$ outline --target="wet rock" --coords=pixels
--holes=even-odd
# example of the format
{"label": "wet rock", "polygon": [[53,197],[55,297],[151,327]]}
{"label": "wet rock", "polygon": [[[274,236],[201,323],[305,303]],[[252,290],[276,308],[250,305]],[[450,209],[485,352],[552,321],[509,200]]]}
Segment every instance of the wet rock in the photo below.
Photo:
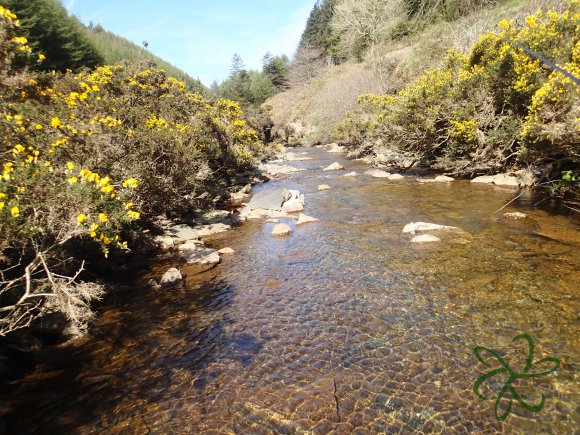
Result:
{"label": "wet rock", "polygon": [[357,172],[353,171],[343,175],[345,177],[356,177],[358,175]]}
{"label": "wet rock", "polygon": [[290,227],[286,224],[276,224],[272,230],[271,234],[274,236],[283,236],[288,235],[292,232],[291,231]]}
{"label": "wet rock", "polygon": [[378,169],[372,169],[365,171],[364,175],[368,175],[375,178],[388,178],[391,174],[385,171]]}
{"label": "wet rock", "polygon": [[285,190],[283,196],[283,200],[281,209],[283,212],[290,213],[299,212],[304,210],[304,195],[297,190]]}
{"label": "wet rock", "polygon": [[525,213],[517,212],[511,212],[507,213],[504,213],[503,217],[507,219],[516,220],[520,220],[528,218],[528,217]]}
{"label": "wet rock", "polygon": [[160,285],[153,279],[149,279],[146,284],[149,287],[157,287]]}
{"label": "wet rock", "polygon": [[332,153],[343,153],[347,151],[345,147],[341,146],[336,143],[332,143],[327,145],[327,152]]}
{"label": "wet rock", "polygon": [[388,176],[388,179],[392,181],[400,180],[404,178],[406,178],[405,177],[399,174],[392,174]]}
{"label": "wet rock", "polygon": [[220,262],[220,258],[219,253],[215,250],[204,246],[196,245],[193,249],[185,250],[180,250],[180,257],[184,260],[189,264],[199,264],[201,265],[216,264]]}
{"label": "wet rock", "polygon": [[168,285],[176,283],[178,281],[182,280],[183,278],[179,270],[175,268],[171,268],[165,272],[160,281],[161,286],[162,285]]}
{"label": "wet rock", "polygon": [[344,170],[344,166],[338,163],[339,162],[335,162],[323,169],[323,171]]}
{"label": "wet rock", "polygon": [[177,246],[178,251],[187,251],[194,250],[199,246],[204,246],[204,242],[200,240],[189,240]]}
{"label": "wet rock", "polygon": [[447,226],[433,223],[419,222],[413,222],[406,225],[405,226],[402,232],[405,233],[410,233],[414,235],[417,232],[447,230],[463,231],[460,228],[452,226]]}
{"label": "wet rock", "polygon": [[489,176],[480,176],[476,177],[471,180],[471,183],[492,184],[494,180],[495,176],[491,175],[487,175]]}
{"label": "wet rock", "polygon": [[325,184],[321,184],[319,185],[318,185],[317,189],[318,191],[322,191],[331,189],[331,187],[329,185]]}
{"label": "wet rock", "polygon": [[225,247],[217,251],[219,254],[224,255],[233,255],[235,252],[235,250],[229,247]]}
{"label": "wet rock", "polygon": [[193,228],[187,225],[175,225],[167,230],[166,236],[168,236],[179,241],[183,241],[199,239],[200,237],[197,231]]}
{"label": "wet rock", "polygon": [[268,209],[273,210],[280,209],[284,200],[284,194],[286,189],[277,189],[273,190],[264,190],[255,194],[245,208],[251,209]]}
{"label": "wet rock", "polygon": [[296,154],[292,152],[289,152],[279,155],[279,158],[283,161],[303,161],[312,160],[312,158],[305,155],[307,153],[297,154]]}
{"label": "wet rock", "polygon": [[307,215],[303,213],[300,213],[297,221],[297,225],[303,224],[305,223],[318,221],[319,220],[315,218]]}
{"label": "wet rock", "polygon": [[413,237],[410,242],[413,243],[424,243],[437,242],[441,241],[438,237],[428,234],[421,234],[423,235],[418,235]]}

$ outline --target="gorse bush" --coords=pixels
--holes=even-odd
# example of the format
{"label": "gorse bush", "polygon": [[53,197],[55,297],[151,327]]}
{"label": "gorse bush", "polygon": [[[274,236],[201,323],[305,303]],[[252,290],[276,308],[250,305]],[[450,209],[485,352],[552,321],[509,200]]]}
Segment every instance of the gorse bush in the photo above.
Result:
{"label": "gorse bush", "polygon": [[26,38],[17,35],[19,23],[15,15],[5,8],[0,8],[0,129],[2,136],[0,186],[0,336],[28,325],[37,317],[52,311],[61,311],[78,327],[84,328],[91,317],[90,301],[102,295],[102,285],[78,282],[84,264],[78,254],[101,250],[106,257],[112,249],[127,249],[122,237],[128,227],[159,214],[176,215],[191,212],[204,205],[202,198],[224,194],[227,183],[237,172],[251,169],[265,151],[255,132],[246,125],[239,104],[228,100],[208,101],[201,94],[188,91],[185,84],[167,76],[164,71],[141,65],[104,66],[78,73],[32,73],[26,66],[43,61],[45,55],[32,51]]}
{"label": "gorse bush", "polygon": [[450,50],[442,66],[427,71],[417,80],[395,95],[365,95],[358,98],[364,113],[358,116],[350,115],[335,131],[337,139],[348,142],[355,138],[360,144],[364,140],[387,145],[432,161],[435,166],[453,168],[459,173],[496,169],[518,161],[535,164],[553,162],[555,168],[577,165],[580,159],[580,86],[569,77],[543,63],[522,48],[531,50],[580,78],[580,1],[573,0],[562,14],[553,11],[539,12],[527,18],[524,25],[518,26],[512,21],[500,21],[498,32],[488,32],[464,54],[456,50]]}

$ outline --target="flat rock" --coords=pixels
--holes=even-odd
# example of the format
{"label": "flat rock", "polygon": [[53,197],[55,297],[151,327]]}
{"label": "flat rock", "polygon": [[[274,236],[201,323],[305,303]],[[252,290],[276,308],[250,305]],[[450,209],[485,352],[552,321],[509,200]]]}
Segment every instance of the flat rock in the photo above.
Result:
{"label": "flat rock", "polygon": [[344,170],[344,166],[338,163],[339,162],[335,162],[323,169],[323,171]]}
{"label": "flat rock", "polygon": [[385,171],[378,169],[372,169],[365,171],[364,175],[368,175],[375,178],[388,178],[391,174]]}
{"label": "flat rock", "polygon": [[412,243],[425,243],[438,242],[442,241],[437,237],[429,234],[420,234],[422,235],[417,235],[413,237],[410,241]]}
{"label": "flat rock", "polygon": [[196,245],[195,249],[189,250],[185,250],[181,251],[180,256],[183,259],[189,264],[199,264],[203,265],[212,264],[216,264],[220,262],[220,258],[219,254],[216,250],[203,246]]}
{"label": "flat rock", "polygon": [[300,213],[297,221],[297,225],[303,224],[306,223],[318,221],[319,220],[315,218],[307,215],[303,213]]}
{"label": "flat rock", "polygon": [[183,279],[183,278],[179,270],[175,268],[171,268],[165,272],[160,281],[161,286],[162,285],[169,285],[174,283]]}
{"label": "flat rock", "polygon": [[179,252],[195,250],[199,246],[204,246],[204,242],[200,240],[189,240],[184,243],[180,244],[177,248]]}
{"label": "flat rock", "polygon": [[170,227],[165,234],[175,239],[184,240],[190,240],[199,239],[200,237],[197,231],[193,228],[187,225],[177,225]]}
{"label": "flat rock", "polygon": [[455,181],[454,178],[443,175],[438,175],[440,176],[437,176],[433,179],[418,179],[419,182],[424,183],[447,183]]}
{"label": "flat rock", "polygon": [[358,175],[357,172],[353,171],[343,175],[345,177],[356,177]]}
{"label": "flat rock", "polygon": [[199,237],[206,237],[215,234],[231,230],[231,225],[220,223],[213,224],[199,226],[194,228],[197,233],[198,233]]}
{"label": "flat rock", "polygon": [[296,154],[292,152],[286,152],[288,153],[284,153],[279,156],[283,161],[303,161],[312,160],[312,157],[309,157],[303,154]]}
{"label": "flat rock", "polygon": [[535,179],[534,175],[532,172],[525,170],[521,170],[513,173],[502,173],[494,175],[480,176],[471,180],[472,183],[494,184],[499,186],[516,187],[522,187],[534,185]]}
{"label": "flat rock", "polygon": [[388,179],[392,181],[404,179],[405,177],[399,174],[392,174],[388,176]]}
{"label": "flat rock", "polygon": [[268,209],[272,210],[281,208],[284,201],[284,193],[286,189],[275,189],[273,190],[263,190],[257,193],[253,196],[249,202],[246,207],[249,209]]}
{"label": "flat rock", "polygon": [[494,180],[495,176],[491,175],[486,175],[488,176],[479,176],[474,178],[469,182],[473,183],[492,184]]}
{"label": "flat rock", "polygon": [[258,167],[260,171],[265,172],[273,176],[288,174],[304,170],[290,166],[285,165],[269,164],[262,164]]}
{"label": "flat rock", "polygon": [[229,247],[225,247],[220,249],[217,251],[220,255],[233,255],[235,252],[235,250]]}
{"label": "flat rock", "polygon": [[291,228],[286,224],[276,224],[272,230],[271,234],[275,236],[282,236],[289,235],[291,232]]}
{"label": "flat rock", "polygon": [[435,230],[436,231],[445,230],[450,231],[448,230],[462,231],[460,228],[452,226],[447,226],[433,223],[419,222],[413,222],[406,225],[405,226],[402,232],[407,233],[415,234],[417,232],[431,231]]}
{"label": "flat rock", "polygon": [[329,185],[325,184],[321,184],[319,185],[318,185],[317,189],[318,191],[322,191],[331,189],[331,187]]}

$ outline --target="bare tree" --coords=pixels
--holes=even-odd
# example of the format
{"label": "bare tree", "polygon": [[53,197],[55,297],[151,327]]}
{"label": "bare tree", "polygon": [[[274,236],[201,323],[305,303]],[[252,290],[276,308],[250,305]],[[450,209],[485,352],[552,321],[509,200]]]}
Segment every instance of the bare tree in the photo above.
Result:
{"label": "bare tree", "polygon": [[362,49],[367,48],[372,52],[382,37],[386,35],[389,29],[393,27],[399,19],[402,8],[399,0],[342,0],[335,6],[334,15],[331,24],[334,31],[341,36],[341,40],[351,52],[358,47]]}
{"label": "bare tree", "polygon": [[295,88],[304,84],[328,69],[329,63],[321,50],[312,47],[308,45],[301,46],[298,49],[288,69],[288,84],[290,88]]}

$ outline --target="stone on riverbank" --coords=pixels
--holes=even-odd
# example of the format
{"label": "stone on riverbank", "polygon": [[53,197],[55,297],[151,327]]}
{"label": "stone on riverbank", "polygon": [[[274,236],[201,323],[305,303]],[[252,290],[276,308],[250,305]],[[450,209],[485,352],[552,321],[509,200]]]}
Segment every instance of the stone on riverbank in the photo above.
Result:
{"label": "stone on riverbank", "polygon": [[157,243],[162,249],[167,250],[173,247],[174,245],[174,240],[172,237],[168,236],[158,236],[154,238],[155,243]]}
{"label": "stone on riverbank", "polygon": [[206,237],[215,234],[231,230],[231,225],[221,223],[212,224],[197,226],[194,229],[197,233],[199,237]]}
{"label": "stone on riverbank", "polygon": [[160,285],[170,285],[175,283],[183,279],[182,275],[178,269],[174,268],[171,268],[165,272],[160,281]]}
{"label": "stone on riverbank", "polygon": [[303,213],[300,213],[297,221],[297,225],[300,225],[306,223],[318,221],[319,220],[315,218],[307,215]]}
{"label": "stone on riverbank", "polygon": [[341,146],[336,143],[332,143],[327,145],[327,152],[332,153],[343,153],[347,151],[345,147]]}
{"label": "stone on riverbank", "polygon": [[199,239],[200,237],[197,231],[193,228],[187,225],[176,225],[168,229],[166,233],[166,236],[173,238],[174,242],[177,241],[183,241]]}
{"label": "stone on riverbank", "polygon": [[404,179],[405,177],[399,174],[392,174],[388,176],[388,178],[390,181],[394,181]]}
{"label": "stone on riverbank", "polygon": [[413,237],[410,242],[413,243],[424,243],[439,242],[442,240],[437,237],[429,234],[422,234]]}
{"label": "stone on riverbank", "polygon": [[217,251],[220,255],[233,255],[235,252],[235,250],[229,247],[225,247],[220,249]]}
{"label": "stone on riverbank", "polygon": [[329,185],[325,184],[321,184],[319,185],[318,185],[317,189],[318,191],[322,191],[331,189],[331,187]]}
{"label": "stone on riverbank", "polygon": [[454,178],[447,176],[443,175],[439,175],[432,179],[418,179],[418,182],[425,183],[447,183],[455,181]]}
{"label": "stone on riverbank", "polygon": [[344,166],[338,163],[339,162],[335,162],[323,169],[323,171],[329,171],[340,170],[344,170]]}
{"label": "stone on riverbank", "polygon": [[492,184],[500,186],[517,187],[521,188],[534,185],[535,181],[535,176],[533,172],[529,170],[519,170],[519,171],[508,173],[502,173],[494,175],[479,176],[471,180],[471,183],[475,183]]}
{"label": "stone on riverbank", "polygon": [[364,174],[370,176],[374,178],[388,178],[391,174],[388,172],[378,169],[370,169],[364,172]]}
{"label": "stone on riverbank", "polygon": [[259,170],[268,174],[274,177],[281,175],[286,175],[295,172],[302,171],[305,169],[300,169],[290,166],[285,165],[269,164],[262,164],[259,166]]}
{"label": "stone on riverbank", "polygon": [[353,171],[343,175],[345,177],[356,177],[358,175],[357,172]]}
{"label": "stone on riverbank", "polygon": [[291,231],[290,227],[286,224],[276,224],[272,230],[271,235],[276,236],[283,236],[288,235],[292,232]]}

